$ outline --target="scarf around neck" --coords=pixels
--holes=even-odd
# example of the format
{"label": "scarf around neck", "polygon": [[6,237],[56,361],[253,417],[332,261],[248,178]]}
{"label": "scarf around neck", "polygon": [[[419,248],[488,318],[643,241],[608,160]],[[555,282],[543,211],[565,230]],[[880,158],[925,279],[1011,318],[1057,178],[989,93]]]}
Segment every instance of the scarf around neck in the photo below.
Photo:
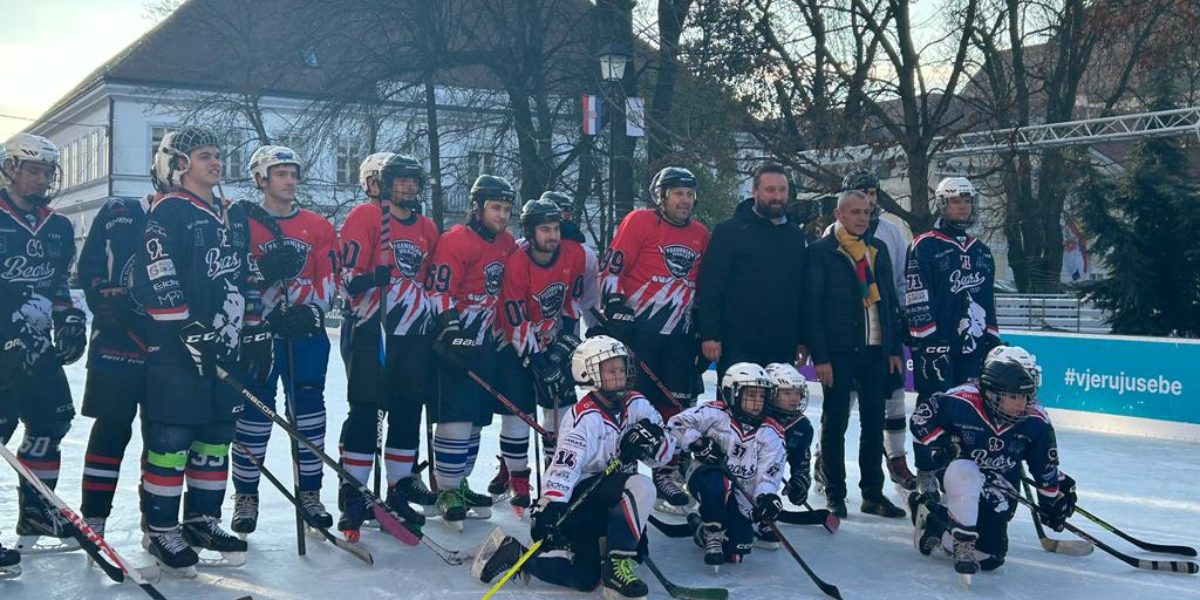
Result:
{"label": "scarf around neck", "polygon": [[881,299],[877,284],[873,272],[877,250],[874,246],[869,245],[860,237],[852,235],[843,227],[839,225],[835,229],[835,234],[839,245],[839,249],[850,257],[855,267],[856,278],[859,285],[863,306],[870,307]]}

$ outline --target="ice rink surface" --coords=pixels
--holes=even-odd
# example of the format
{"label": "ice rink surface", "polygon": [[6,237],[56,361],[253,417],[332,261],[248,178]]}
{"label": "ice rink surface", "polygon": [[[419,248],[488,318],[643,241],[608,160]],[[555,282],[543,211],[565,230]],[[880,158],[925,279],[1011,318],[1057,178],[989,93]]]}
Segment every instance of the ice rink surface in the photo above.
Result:
{"label": "ice rink surface", "polygon": [[[844,598],[889,598],[923,600],[970,598],[1108,599],[1200,598],[1200,577],[1135,570],[1099,550],[1086,557],[1059,556],[1041,550],[1028,511],[1021,509],[1009,529],[1010,547],[1007,563],[996,572],[977,575],[970,590],[961,587],[947,557],[922,557],[913,548],[911,522],[859,514],[856,475],[857,426],[852,417],[847,456],[850,516],[835,536],[818,526],[781,526],[784,533],[818,575],[840,588]],[[243,568],[206,569],[194,580],[165,579],[157,586],[167,598],[229,600],[236,598],[350,600],[384,598],[444,600],[479,598],[487,588],[469,577],[468,567],[449,567],[423,546],[406,547],[377,530],[364,529],[362,542],[375,555],[372,567],[323,542],[308,539],[308,556],[297,557],[292,506],[264,480],[261,488],[263,508],[257,532],[250,536],[248,563]],[[1163,544],[1200,545],[1200,444],[1060,429],[1058,438],[1063,468],[1079,482],[1080,505],[1139,538]],[[727,565],[716,576],[702,563],[702,552],[688,539],[666,539],[651,527],[649,548],[658,565],[678,585],[728,587],[731,598],[763,600],[824,597],[785,551],[755,550],[743,564]],[[21,577],[0,581],[0,599],[139,599],[148,597],[135,586],[114,584],[80,552],[24,557]],[[113,515],[108,522],[107,540],[136,565],[151,563],[139,543],[137,497],[139,438],[136,434],[124,461]],[[494,524],[528,541],[528,522],[516,519],[506,504],[499,504],[491,521],[469,520],[462,535],[449,532],[433,518],[425,531],[444,545],[461,548],[479,543]],[[78,509],[83,457],[92,420],[78,416],[63,444],[63,468],[57,491],[71,507]],[[335,352],[329,368],[327,451],[336,458],[336,440],[346,413],[344,367]],[[0,540],[10,547],[15,543],[16,473],[0,468]],[[482,491],[498,466],[498,423],[484,432],[479,461],[470,479],[474,490]],[[495,598],[597,598],[534,581],[530,586],[510,582]],[[267,466],[289,485],[292,471],[287,435],[276,428],[268,453]],[[1144,553],[1078,516],[1071,521],[1134,557],[1181,558]],[[85,371],[82,360],[67,369],[77,407],[81,401]],[[336,479],[327,468],[323,498],[336,517]],[[639,572],[650,585],[652,599],[669,597],[644,566]],[[822,401],[816,388],[807,416],[819,424]],[[706,399],[713,397],[714,376],[709,372]],[[823,497],[811,495],[815,507],[823,507]],[[233,503],[224,506],[226,529]],[[14,452],[22,431],[8,445]],[[1068,531],[1052,537],[1074,538]]]}

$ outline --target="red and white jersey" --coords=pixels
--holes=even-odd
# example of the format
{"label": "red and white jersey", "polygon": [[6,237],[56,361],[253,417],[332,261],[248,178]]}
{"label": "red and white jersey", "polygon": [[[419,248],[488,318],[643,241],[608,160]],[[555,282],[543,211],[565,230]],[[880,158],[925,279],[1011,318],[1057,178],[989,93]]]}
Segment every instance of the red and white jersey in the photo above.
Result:
{"label": "red and white jersey", "polygon": [[[381,241],[382,211],[376,203],[363,203],[351,211],[342,227],[342,282],[344,294],[351,280],[360,276],[371,276],[376,266],[387,264],[394,266],[391,279],[386,291],[386,330],[395,335],[420,335],[426,333],[432,314],[432,305],[425,287],[431,257],[438,242],[439,233],[435,224],[427,217],[414,213],[407,219],[400,219],[389,213],[388,234],[391,252],[387,252]],[[373,317],[378,310],[381,293],[380,288],[371,288],[357,295],[346,294],[353,312],[360,322]]]}
{"label": "red and white jersey", "polygon": [[328,313],[335,291],[335,273],[337,265],[337,238],[334,228],[325,218],[305,209],[299,209],[286,216],[274,217],[282,232],[282,238],[278,239],[263,225],[254,219],[249,219],[251,240],[250,249],[251,257],[256,260],[280,243],[292,246],[304,257],[303,265],[297,272],[286,274],[286,298],[282,297],[282,287],[276,282],[261,282],[262,316],[269,315],[284,301],[290,306],[312,303]]}
{"label": "red and white jersey", "polygon": [[[785,430],[776,420],[766,417],[758,427],[737,422],[724,402],[714,400],[686,410],[670,418],[668,422],[668,434],[680,448],[686,448],[703,436],[713,439],[725,453],[727,466],[745,490],[750,491],[754,498],[767,493],[778,494],[781,488],[783,469],[786,462],[786,451],[784,443]],[[739,494],[739,505],[747,516],[751,507]]]}
{"label": "red and white jersey", "polygon": [[512,344],[519,356],[530,356],[540,352],[556,338],[562,326],[562,318],[578,311],[578,297],[584,284],[586,256],[578,243],[563,241],[549,264],[542,266],[532,260],[528,245],[520,245],[518,250],[510,254],[505,264],[500,300],[503,314],[500,324],[504,343]]}
{"label": "red and white jersey", "polygon": [[564,308],[564,317],[578,321],[582,319],[588,328],[597,323],[595,317],[591,315],[589,309],[600,309],[600,279],[602,275],[597,254],[591,247],[574,241],[565,239],[560,243],[578,245],[584,253],[584,269],[583,284],[578,290],[573,302]]}
{"label": "red and white jersey", "polygon": [[692,331],[692,309],[697,278],[703,254],[707,247],[710,235],[706,227],[694,220],[682,226],[671,224],[654,209],[639,209],[629,213],[616,230],[606,261],[606,273],[603,283],[604,294],[620,293],[626,296],[635,314],[635,327],[664,334],[684,334]]}
{"label": "red and white jersey", "polygon": [[506,230],[487,239],[473,226],[460,224],[453,227],[441,237],[435,250],[426,283],[433,305],[434,315],[454,308],[458,312],[463,330],[476,332],[476,343],[482,343],[488,332],[496,333],[494,318],[496,305],[500,296],[506,259],[515,248],[514,238]]}
{"label": "red and white jersey", "polygon": [[[554,502],[569,502],[577,482],[585,478],[600,474],[618,453],[621,436],[634,425],[645,418],[662,427],[663,423],[658,412],[646,398],[637,392],[629,392],[621,403],[610,412],[599,405],[594,392],[588,394],[563,415],[559,425],[555,455],[546,472],[545,496]],[[642,460],[652,467],[664,466],[673,457],[675,447],[670,436],[664,436],[664,442],[653,455]]]}

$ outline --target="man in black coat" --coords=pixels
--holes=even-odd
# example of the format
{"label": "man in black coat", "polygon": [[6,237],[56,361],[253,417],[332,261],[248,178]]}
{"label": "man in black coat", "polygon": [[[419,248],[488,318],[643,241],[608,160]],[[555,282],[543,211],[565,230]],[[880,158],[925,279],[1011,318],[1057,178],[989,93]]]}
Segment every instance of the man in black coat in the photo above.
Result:
{"label": "man in black coat", "polygon": [[803,310],[806,338],[818,379],[824,387],[818,479],[823,480],[829,509],[841,517],[846,517],[844,447],[850,409],[850,391],[858,391],[861,431],[859,450],[860,486],[863,498],[862,512],[893,518],[906,516],[883,495],[883,435],[887,374],[902,369],[901,321],[887,248],[879,239],[864,239],[871,211],[867,198],[856,189],[841,192],[835,214],[837,222],[831,232],[811,245],[807,257]]}
{"label": "man in black coat", "polygon": [[774,362],[792,363],[803,355],[801,309],[805,247],[803,232],[785,216],[789,183],[785,171],[779,165],[763,164],[753,174],[753,197],[738,204],[734,216],[715,227],[699,274],[697,289],[697,327],[704,359],[717,362],[718,379],[729,365],[739,362],[750,362],[765,365]]}

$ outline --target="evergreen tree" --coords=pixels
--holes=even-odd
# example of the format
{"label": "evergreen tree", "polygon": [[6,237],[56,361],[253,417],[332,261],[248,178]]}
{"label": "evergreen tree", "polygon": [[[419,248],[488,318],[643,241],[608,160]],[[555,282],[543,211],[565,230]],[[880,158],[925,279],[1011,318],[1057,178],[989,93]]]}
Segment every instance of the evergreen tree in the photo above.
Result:
{"label": "evergreen tree", "polygon": [[[1140,143],[1129,153],[1126,172],[1116,177],[1105,176],[1094,167],[1087,168],[1074,191],[1076,205],[1080,211],[1085,231],[1094,240],[1089,251],[1101,257],[1108,268],[1108,278],[1088,288],[1082,295],[1110,314],[1112,333],[1161,336],[1200,337],[1200,238],[1200,187],[1189,172],[1186,147],[1180,138],[1155,138]],[[1174,108],[1168,100],[1173,94],[1164,86],[1150,110]]]}

